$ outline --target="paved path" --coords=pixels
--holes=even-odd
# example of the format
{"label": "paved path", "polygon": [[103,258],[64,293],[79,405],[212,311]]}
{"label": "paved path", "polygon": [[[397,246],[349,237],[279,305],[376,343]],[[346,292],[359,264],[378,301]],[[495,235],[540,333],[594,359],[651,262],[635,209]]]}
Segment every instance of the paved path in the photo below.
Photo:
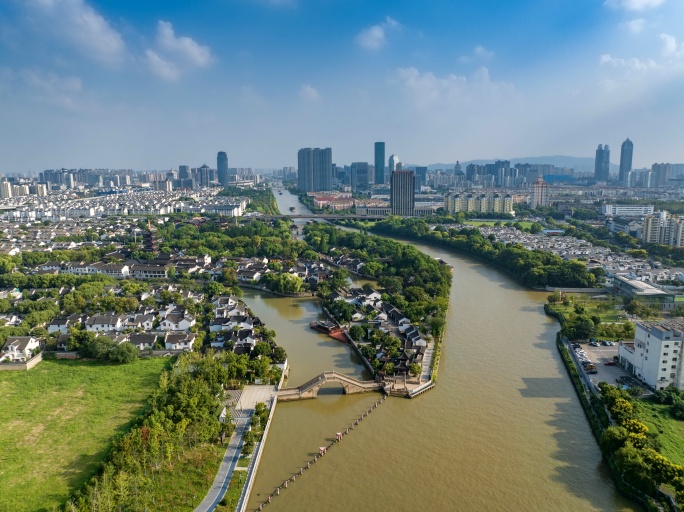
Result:
{"label": "paved path", "polygon": [[421,382],[426,382],[430,380],[430,367],[434,353],[434,342],[430,342],[426,347],[426,351],[423,358]]}
{"label": "paved path", "polygon": [[255,406],[259,402],[270,404],[271,398],[276,395],[275,386],[245,386],[235,408],[230,411],[237,414],[231,418],[235,423],[236,427],[231,437],[220,467],[211,488],[205,498],[195,510],[195,512],[210,512],[214,510],[226,492],[241,453],[243,442],[243,436],[249,425]]}

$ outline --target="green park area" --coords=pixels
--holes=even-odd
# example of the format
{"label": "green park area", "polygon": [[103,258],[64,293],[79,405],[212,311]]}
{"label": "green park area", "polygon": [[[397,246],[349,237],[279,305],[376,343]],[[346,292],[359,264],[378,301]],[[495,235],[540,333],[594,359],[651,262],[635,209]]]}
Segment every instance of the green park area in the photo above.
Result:
{"label": "green park area", "polygon": [[639,420],[643,422],[656,437],[660,452],[673,463],[684,466],[684,421],[673,418],[670,411],[672,407],[669,405],[656,403],[651,400],[638,400],[639,405],[637,415]]}
{"label": "green park area", "polygon": [[91,361],[47,360],[29,371],[12,371],[0,372],[0,394],[2,401],[0,412],[0,482],[0,510],[24,511],[51,510],[65,502],[71,492],[79,489],[97,470],[99,464],[106,459],[113,438],[127,431],[127,426],[141,411],[145,400],[157,387],[161,372],[168,363],[166,358],[139,359],[130,364],[114,365]]}

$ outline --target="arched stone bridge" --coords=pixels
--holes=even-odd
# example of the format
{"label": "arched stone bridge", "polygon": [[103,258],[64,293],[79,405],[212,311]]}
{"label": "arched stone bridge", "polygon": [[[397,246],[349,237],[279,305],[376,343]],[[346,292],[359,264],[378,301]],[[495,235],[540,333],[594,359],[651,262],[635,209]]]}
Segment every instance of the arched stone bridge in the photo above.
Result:
{"label": "arched stone bridge", "polygon": [[345,394],[352,394],[384,390],[384,385],[382,382],[370,381],[362,381],[346,375],[333,371],[327,371],[297,387],[289,388],[284,388],[278,391],[278,401],[289,401],[316,398],[321,387],[327,383],[334,382],[341,384]]}

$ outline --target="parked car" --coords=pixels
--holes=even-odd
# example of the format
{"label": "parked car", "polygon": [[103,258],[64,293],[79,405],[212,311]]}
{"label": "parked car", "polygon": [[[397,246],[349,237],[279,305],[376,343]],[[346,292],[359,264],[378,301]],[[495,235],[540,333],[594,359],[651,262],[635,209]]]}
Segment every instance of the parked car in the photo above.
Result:
{"label": "parked car", "polygon": [[612,360],[608,360],[604,362],[604,365],[609,366],[615,366],[617,364],[616,361]]}
{"label": "parked car", "polygon": [[590,360],[586,359],[581,361],[581,364],[586,367],[593,364],[592,363]]}
{"label": "parked car", "polygon": [[593,341],[589,343],[591,344],[589,345],[596,347],[600,346],[599,342]]}

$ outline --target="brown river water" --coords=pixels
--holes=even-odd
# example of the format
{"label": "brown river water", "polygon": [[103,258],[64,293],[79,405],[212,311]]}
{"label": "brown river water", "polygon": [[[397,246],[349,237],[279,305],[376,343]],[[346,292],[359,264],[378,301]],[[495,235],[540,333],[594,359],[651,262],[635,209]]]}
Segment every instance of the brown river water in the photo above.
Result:
{"label": "brown river water", "polygon": [[[437,387],[413,400],[390,397],[330,452],[264,509],[270,512],[295,511],[624,511],[641,510],[617,493],[554,344],[557,324],[542,313],[545,294],[526,290],[496,269],[446,251],[417,245],[421,250],[454,266],[454,275],[445,339]],[[269,494],[300,467],[379,398],[375,393],[345,396],[337,385],[322,389],[317,399],[278,404],[247,510],[255,510]],[[287,349],[291,372],[287,386],[297,385],[328,369],[367,379],[362,367],[348,346],[307,329],[309,322],[320,317],[316,301],[273,298],[246,289],[245,300],[266,325],[277,332],[277,341]],[[296,198],[286,191],[276,197],[282,212],[297,204]]]}

